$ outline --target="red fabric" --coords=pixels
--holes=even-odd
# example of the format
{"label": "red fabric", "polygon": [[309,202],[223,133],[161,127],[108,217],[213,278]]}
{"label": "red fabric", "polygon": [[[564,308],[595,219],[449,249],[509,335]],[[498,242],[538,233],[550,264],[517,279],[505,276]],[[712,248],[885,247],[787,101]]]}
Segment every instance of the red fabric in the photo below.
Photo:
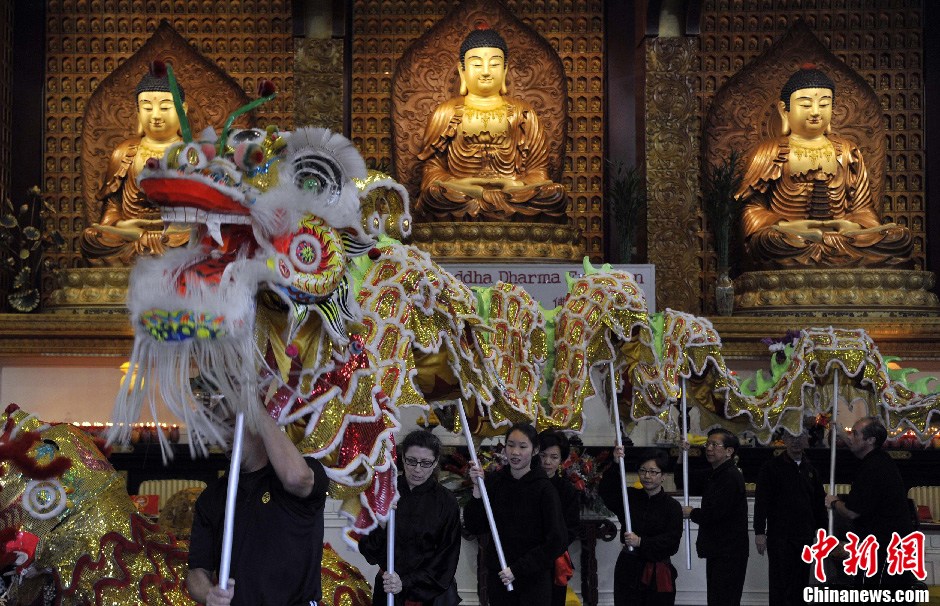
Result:
{"label": "red fabric", "polygon": [[566,586],[573,575],[574,567],[568,551],[566,551],[554,561],[554,584],[558,586]]}
{"label": "red fabric", "polygon": [[647,562],[643,570],[641,577],[641,583],[646,586],[651,586],[658,592],[663,592],[670,593],[674,591],[672,572],[669,565],[664,561],[659,561],[655,562]]}

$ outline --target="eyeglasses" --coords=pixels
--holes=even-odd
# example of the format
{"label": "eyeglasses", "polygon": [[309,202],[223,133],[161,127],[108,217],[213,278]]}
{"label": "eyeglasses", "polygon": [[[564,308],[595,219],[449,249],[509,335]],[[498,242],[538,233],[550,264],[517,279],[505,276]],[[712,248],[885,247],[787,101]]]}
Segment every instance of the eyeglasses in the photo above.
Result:
{"label": "eyeglasses", "polygon": [[715,448],[725,448],[725,445],[721,442],[708,441],[705,445],[706,448],[710,447]]}
{"label": "eyeglasses", "polygon": [[660,470],[642,468],[638,469],[638,474],[641,475],[653,476],[654,477],[662,474],[663,472]]}
{"label": "eyeglasses", "polygon": [[417,467],[419,466],[426,469],[434,466],[436,460],[420,460],[415,458],[409,457],[405,457],[404,460],[405,465],[412,467]]}

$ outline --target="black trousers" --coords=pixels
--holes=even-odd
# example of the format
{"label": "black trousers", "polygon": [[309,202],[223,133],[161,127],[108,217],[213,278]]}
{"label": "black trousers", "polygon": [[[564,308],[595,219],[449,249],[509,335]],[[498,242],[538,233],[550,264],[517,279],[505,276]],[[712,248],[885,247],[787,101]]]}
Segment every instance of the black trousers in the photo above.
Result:
{"label": "black trousers", "polygon": [[801,539],[784,537],[776,538],[768,535],[767,544],[768,570],[769,576],[769,606],[804,606],[802,591],[809,583],[813,565],[804,563],[801,558],[804,545],[812,543],[812,537],[808,542]]}
{"label": "black trousers", "polygon": [[736,555],[728,556],[706,557],[706,572],[707,606],[740,606],[746,572],[748,556],[745,554],[741,556]]}
{"label": "black trousers", "polygon": [[488,601],[490,606],[524,606],[547,605],[551,603],[553,580],[553,570],[547,569],[514,580],[512,592],[507,591],[505,586],[499,578],[496,572],[487,572],[487,583]]}

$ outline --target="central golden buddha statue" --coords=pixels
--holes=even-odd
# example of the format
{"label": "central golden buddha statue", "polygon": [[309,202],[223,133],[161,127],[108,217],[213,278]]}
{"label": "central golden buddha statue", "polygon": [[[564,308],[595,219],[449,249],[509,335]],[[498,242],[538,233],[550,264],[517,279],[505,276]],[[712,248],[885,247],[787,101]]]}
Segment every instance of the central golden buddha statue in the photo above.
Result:
{"label": "central golden buddha statue", "polygon": [[[101,204],[101,214],[99,222],[84,229],[81,244],[82,251],[90,266],[119,267],[128,266],[136,256],[161,254],[170,248],[186,245],[189,238],[189,230],[165,230],[159,210],[148,202],[136,180],[149,158],[160,159],[171,144],[182,140],[180,133],[180,120],[172,96],[165,68],[161,62],[154,62],[138,84],[135,91],[138,121],[138,137],[123,141],[113,152],[96,198]],[[185,101],[185,93],[180,85],[180,96]]]}
{"label": "central golden buddha statue", "polygon": [[830,132],[836,85],[827,75],[813,66],[805,66],[789,78],[781,92],[778,108],[782,121],[783,136],[762,142],[751,152],[741,188],[736,197],[742,204],[742,232],[747,261],[753,269],[776,269],[872,267],[903,267],[911,264],[912,240],[909,229],[893,223],[882,224],[871,193],[868,174],[862,154],[857,145]]}
{"label": "central golden buddha statue", "polygon": [[473,219],[496,221],[519,220],[560,223],[566,221],[566,197],[563,185],[553,182],[548,173],[548,146],[534,109],[523,100],[506,96],[507,43],[496,31],[484,26],[470,32],[461,45],[458,70],[460,78],[460,96],[446,101],[437,108],[427,127],[418,159],[425,163],[416,210],[426,217],[446,221]]}

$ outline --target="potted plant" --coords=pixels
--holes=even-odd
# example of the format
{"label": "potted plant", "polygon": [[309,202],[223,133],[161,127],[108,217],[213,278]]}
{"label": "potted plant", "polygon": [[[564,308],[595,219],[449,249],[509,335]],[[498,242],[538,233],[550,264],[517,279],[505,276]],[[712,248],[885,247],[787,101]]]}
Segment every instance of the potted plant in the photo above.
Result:
{"label": "potted plant", "polygon": [[640,172],[636,167],[626,168],[622,160],[612,164],[611,179],[608,194],[612,217],[616,228],[621,230],[619,241],[619,260],[623,263],[631,263],[636,233],[637,220],[646,206],[647,199],[645,183]]}
{"label": "potted plant", "polygon": [[707,220],[712,232],[717,260],[716,308],[720,315],[731,315],[733,308],[733,283],[730,277],[730,245],[732,229],[737,220],[740,206],[735,196],[741,185],[743,177],[742,155],[736,150],[732,150],[726,158],[706,165],[703,182],[703,201]]}

